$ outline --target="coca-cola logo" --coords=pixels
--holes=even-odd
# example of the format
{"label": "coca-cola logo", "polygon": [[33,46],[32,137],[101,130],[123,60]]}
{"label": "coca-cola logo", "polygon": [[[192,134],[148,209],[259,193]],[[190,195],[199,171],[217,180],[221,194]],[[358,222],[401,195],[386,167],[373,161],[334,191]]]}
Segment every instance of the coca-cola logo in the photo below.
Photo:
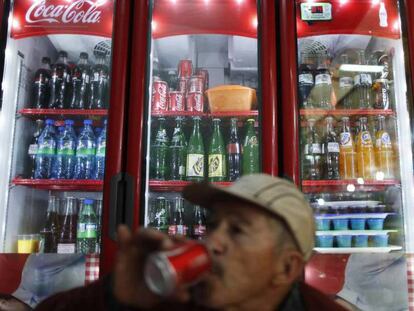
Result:
{"label": "coca-cola logo", "polygon": [[74,1],[69,4],[60,4],[56,5],[50,4],[46,5],[46,0],[40,0],[34,2],[27,11],[25,15],[26,22],[30,24],[46,22],[51,23],[61,23],[65,24],[72,23],[76,23],[93,24],[101,22],[102,12],[99,8],[105,4],[108,0],[98,0],[94,1],[90,0],[82,0]]}

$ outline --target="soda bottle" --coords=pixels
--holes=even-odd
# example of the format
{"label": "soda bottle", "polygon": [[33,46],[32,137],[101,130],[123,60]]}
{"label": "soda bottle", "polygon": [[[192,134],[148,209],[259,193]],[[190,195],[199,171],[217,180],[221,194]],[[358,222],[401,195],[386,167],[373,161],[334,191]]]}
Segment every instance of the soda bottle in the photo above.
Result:
{"label": "soda bottle", "polygon": [[153,228],[164,233],[168,233],[169,227],[169,214],[167,205],[167,201],[165,197],[157,197],[155,203],[155,214],[154,219],[151,225]]}
{"label": "soda bottle", "polygon": [[42,240],[42,247],[44,253],[57,253],[57,248],[59,229],[58,203],[58,199],[54,196],[49,196],[48,206],[45,225],[41,232]]}
{"label": "soda bottle", "polygon": [[[356,102],[357,106],[361,109],[367,109],[372,108],[371,92],[372,84],[372,78],[370,74],[365,72],[362,72],[354,76],[354,86],[356,90],[355,92],[356,96]],[[364,50],[358,50],[358,65],[365,65],[367,64]]]}
{"label": "soda bottle", "polygon": [[299,66],[298,73],[298,83],[299,101],[299,105],[303,108],[313,108],[313,106],[310,95],[312,90],[314,86],[314,82],[313,71],[311,67],[310,56],[307,54],[303,56],[302,64]]}
{"label": "soda bottle", "polygon": [[67,107],[68,94],[71,77],[71,71],[67,61],[67,52],[63,51],[59,51],[57,62],[52,66],[52,70],[50,82],[50,93],[49,108],[62,109]]}
{"label": "soda bottle", "polygon": [[96,200],[95,201],[95,209],[97,221],[97,231],[98,241],[96,247],[96,253],[100,253],[101,238],[102,220],[102,219],[103,199],[98,199]]}
{"label": "soda bottle", "polygon": [[353,139],[352,134],[350,130],[350,124],[349,117],[342,117],[342,129],[340,133],[340,150],[339,157],[340,171],[340,175],[342,179],[352,179],[356,178],[356,166],[355,151]]}
{"label": "soda bottle", "polygon": [[58,239],[57,252],[63,254],[76,253],[76,239],[77,219],[76,198],[72,197],[67,197],[65,200],[65,205],[64,212],[62,217],[59,237]]}
{"label": "soda bottle", "polygon": [[186,172],[186,176],[188,181],[203,181],[205,176],[204,170],[205,164],[204,166],[205,159],[203,138],[200,131],[200,117],[194,117],[193,120],[194,124],[192,133],[189,140],[187,153]]}
{"label": "soda bottle", "polygon": [[255,121],[254,119],[248,119],[246,122],[246,133],[243,145],[242,156],[242,171],[243,175],[251,174],[259,172],[259,141],[254,127]]}
{"label": "soda bottle", "polygon": [[171,180],[185,180],[186,170],[187,143],[186,140],[185,135],[182,129],[182,125],[183,117],[176,117],[176,126],[174,130],[169,150],[171,158]]}
{"label": "soda bottle", "polygon": [[55,136],[54,121],[50,119],[46,119],[46,125],[38,139],[38,147],[36,155],[35,172],[35,179],[47,179],[51,178],[52,167],[56,152],[56,143]]}
{"label": "soda bottle", "polygon": [[56,160],[54,165],[54,169],[52,174],[53,178],[62,179],[72,179],[73,177],[75,165],[76,138],[75,132],[73,128],[74,122],[73,120],[65,120],[65,127],[63,127],[63,133],[57,137],[57,145]]}
{"label": "soda bottle", "polygon": [[88,254],[95,253],[97,245],[98,240],[97,227],[98,221],[93,207],[94,201],[90,199],[85,199],[83,207],[79,214],[78,220],[77,231],[77,253]]}
{"label": "soda bottle", "polygon": [[237,123],[237,118],[231,118],[231,124],[229,141],[228,141],[226,149],[227,149],[227,173],[229,181],[234,181],[240,178],[241,172],[241,146],[238,134]]}
{"label": "soda bottle", "polygon": [[372,140],[371,135],[368,129],[367,118],[362,116],[359,120],[360,122],[360,126],[357,140],[356,149],[357,157],[358,177],[366,179],[373,179],[375,170],[374,153],[374,149]]}
{"label": "soda bottle", "polygon": [[226,155],[224,141],[220,128],[220,119],[214,117],[213,122],[213,133],[209,148],[208,155],[208,179],[211,183],[212,181],[218,182],[225,181],[227,172],[226,167]]}
{"label": "soda bottle", "polygon": [[314,102],[315,108],[330,109],[332,108],[331,96],[332,92],[332,83],[331,74],[328,68],[327,61],[327,54],[319,56],[319,61],[318,66],[315,77],[315,85],[312,91],[312,97]]}
{"label": "soda bottle", "polygon": [[339,153],[340,151],[338,139],[333,126],[333,118],[329,116],[325,119],[326,125],[326,130],[325,135],[322,146],[322,154],[324,155],[325,173],[325,178],[329,180],[336,180],[340,178],[339,171]]}
{"label": "soda bottle", "polygon": [[193,225],[192,230],[192,238],[196,240],[203,240],[206,236],[207,230],[206,225],[206,221],[205,216],[200,206],[195,204],[194,209]]}
{"label": "soda bottle", "polygon": [[[344,71],[340,71],[339,88],[339,95],[340,99],[339,102],[341,106],[345,109],[351,109],[353,106],[353,96],[352,98],[353,82],[354,84],[353,78],[349,72]],[[349,64],[348,54],[344,54],[342,55],[341,56],[341,64]]]}
{"label": "soda bottle", "polygon": [[159,126],[157,132],[151,145],[150,154],[151,152],[150,161],[150,174],[151,178],[159,180],[166,180],[168,176],[168,172],[169,164],[168,157],[169,141],[165,127],[165,118],[158,118]]}
{"label": "soda bottle", "polygon": [[176,197],[174,200],[174,215],[171,223],[168,228],[168,235],[172,236],[177,235],[181,235],[186,236],[188,233],[188,227],[184,222],[184,199],[180,197]]}
{"label": "soda bottle", "polygon": [[307,132],[306,141],[304,148],[303,172],[302,173],[304,179],[315,180],[321,179],[322,175],[322,150],[320,137],[316,131],[315,126],[315,119],[309,119]]}
{"label": "soda bottle", "polygon": [[92,120],[84,120],[84,126],[78,138],[76,150],[76,163],[75,168],[74,179],[93,179],[93,175],[95,167],[96,139],[92,127]]}
{"label": "soda bottle", "polygon": [[378,128],[375,135],[375,145],[374,149],[375,157],[375,161],[377,169],[377,178],[381,179],[384,178],[394,178],[393,152],[392,142],[389,133],[385,129],[385,116],[378,116]]}
{"label": "soda bottle", "polygon": [[91,76],[90,66],[88,60],[88,54],[84,52],[81,52],[77,66],[74,67],[72,71],[72,95],[69,107],[72,109],[84,109],[89,106],[88,99],[89,101],[90,81],[90,74]]}
{"label": "soda bottle", "polygon": [[35,78],[33,84],[33,107],[39,109],[43,109],[48,107],[50,94],[49,85],[51,77],[51,70],[50,65],[51,61],[49,57],[43,57],[41,61],[42,62],[41,67],[37,70],[35,74]]}
{"label": "soda bottle", "polygon": [[105,118],[104,122],[104,126],[102,130],[97,138],[96,143],[96,153],[95,162],[94,179],[99,180],[103,180],[104,178],[105,170],[105,166],[106,144],[107,124],[107,120]]}
{"label": "soda bottle", "polygon": [[36,156],[38,149],[38,140],[43,130],[44,122],[43,120],[39,119],[40,120],[36,120],[36,128],[34,133],[30,144],[28,150],[28,155],[30,159],[29,163],[28,174],[27,173],[28,178],[35,178],[35,169],[36,165],[35,164],[36,160]]}
{"label": "soda bottle", "polygon": [[108,108],[109,94],[109,69],[106,63],[106,54],[96,54],[96,64],[92,68],[92,77],[90,93],[89,108],[92,109],[103,109]]}

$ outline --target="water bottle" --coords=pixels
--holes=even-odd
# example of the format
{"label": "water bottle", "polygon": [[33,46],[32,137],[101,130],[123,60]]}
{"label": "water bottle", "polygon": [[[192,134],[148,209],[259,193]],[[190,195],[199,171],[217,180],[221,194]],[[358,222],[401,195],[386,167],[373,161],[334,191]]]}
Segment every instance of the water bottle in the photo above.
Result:
{"label": "water bottle", "polygon": [[76,161],[74,179],[92,179],[94,171],[95,163],[96,139],[92,127],[92,120],[84,120],[84,126],[78,138],[76,152]]}
{"label": "water bottle", "polygon": [[104,121],[104,126],[101,132],[97,137],[96,146],[97,147],[96,152],[96,159],[95,157],[96,164],[94,174],[94,179],[101,180],[103,180],[104,176],[105,168],[105,164],[106,142],[106,134],[107,120]]}
{"label": "water bottle", "polygon": [[50,119],[46,119],[46,125],[40,136],[38,140],[38,149],[36,154],[35,165],[35,179],[47,179],[51,178],[52,169],[53,161],[55,156],[56,150],[56,143],[55,136],[54,121]]}
{"label": "water bottle", "polygon": [[66,120],[63,128],[63,132],[57,137],[57,146],[56,159],[52,176],[58,179],[71,179],[73,178],[75,163],[76,137],[75,132],[73,128],[74,122],[73,120]]}

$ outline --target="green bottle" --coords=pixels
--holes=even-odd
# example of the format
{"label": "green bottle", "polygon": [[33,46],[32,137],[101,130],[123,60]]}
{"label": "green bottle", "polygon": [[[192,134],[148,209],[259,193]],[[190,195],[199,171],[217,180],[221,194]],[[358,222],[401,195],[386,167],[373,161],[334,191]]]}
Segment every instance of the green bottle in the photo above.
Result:
{"label": "green bottle", "polygon": [[221,182],[226,180],[226,154],[224,140],[222,134],[220,130],[220,119],[215,118],[213,121],[213,133],[208,152],[208,180],[211,182]]}
{"label": "green bottle", "polygon": [[243,175],[251,174],[259,172],[259,141],[254,128],[255,120],[253,119],[248,119],[246,127],[246,135],[244,141],[243,147],[242,162],[242,169]]}
{"label": "green bottle", "polygon": [[176,126],[174,130],[170,146],[169,147],[169,151],[171,159],[171,169],[170,180],[185,180],[186,172],[185,167],[186,169],[187,145],[185,135],[182,129],[182,125],[183,117],[176,117]]}
{"label": "green bottle", "polygon": [[165,197],[157,197],[155,201],[155,210],[153,222],[152,221],[151,225],[153,228],[166,234],[168,233],[169,223],[169,215],[168,202]]}
{"label": "green bottle", "polygon": [[186,172],[187,180],[192,181],[203,181],[205,177],[204,168],[205,157],[204,152],[204,145],[202,136],[200,130],[200,117],[194,117],[194,124],[193,131],[190,137],[188,145],[187,159],[186,166]]}
{"label": "green bottle", "polygon": [[81,211],[78,219],[77,234],[77,253],[88,254],[95,253],[97,248],[98,238],[97,228],[98,220],[93,207],[93,200],[89,199],[84,199],[84,205]]}
{"label": "green bottle", "polygon": [[150,154],[150,178],[160,180],[166,180],[168,176],[168,151],[169,141],[165,127],[165,118],[158,118],[159,126],[156,133],[154,140],[151,145]]}

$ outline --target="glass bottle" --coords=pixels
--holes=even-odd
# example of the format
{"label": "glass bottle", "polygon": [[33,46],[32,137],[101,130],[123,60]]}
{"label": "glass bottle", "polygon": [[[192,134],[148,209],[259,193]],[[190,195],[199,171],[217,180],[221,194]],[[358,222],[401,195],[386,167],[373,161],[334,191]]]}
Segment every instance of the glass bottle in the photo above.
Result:
{"label": "glass bottle", "polygon": [[187,143],[186,140],[185,135],[182,128],[182,124],[183,118],[178,116],[176,119],[176,126],[175,126],[170,146],[169,147],[169,151],[171,158],[171,180],[185,180],[186,172]]}
{"label": "glass bottle", "polygon": [[328,67],[327,62],[327,56],[325,52],[324,54],[319,56],[318,65],[316,72],[315,79],[315,85],[312,91],[312,95],[315,107],[316,108],[328,109],[332,109],[331,94],[332,96],[332,83],[331,74]]}
{"label": "glass bottle", "polygon": [[[353,78],[350,73],[351,72],[344,71],[340,71],[339,88],[339,101],[341,106],[345,109],[352,109],[353,103],[353,99],[352,95],[354,80],[353,82]],[[341,64],[349,64],[349,59],[347,54],[342,54],[341,57]]]}
{"label": "glass bottle", "polygon": [[220,128],[220,119],[216,118],[213,121],[213,133],[209,148],[208,155],[208,180],[211,182],[221,182],[226,180],[226,172],[227,174],[226,165],[226,153],[225,149],[224,140]]}
{"label": "glass bottle", "polygon": [[241,175],[241,147],[240,140],[238,135],[237,122],[237,118],[231,118],[230,136],[226,147],[227,151],[227,173],[229,181],[234,181],[238,179]]}
{"label": "glass bottle", "polygon": [[65,200],[65,210],[62,218],[57,248],[57,252],[62,254],[65,253],[67,254],[76,252],[76,241],[77,221],[77,217],[76,198],[72,197],[67,197]]}
{"label": "glass bottle", "polygon": [[326,179],[331,180],[335,180],[339,179],[339,145],[337,136],[334,130],[333,123],[333,118],[328,116],[325,120],[326,124],[326,128],[324,140],[322,146],[322,153],[324,157],[325,174],[324,175]]}
{"label": "glass bottle", "polygon": [[59,200],[54,196],[49,196],[48,206],[45,225],[41,232],[42,240],[42,247],[44,253],[57,253],[57,246],[59,230],[59,223],[58,206]]}
{"label": "glass bottle", "polygon": [[304,179],[317,180],[321,179],[322,175],[322,153],[321,140],[315,128],[316,119],[308,119],[308,127],[306,135],[306,142],[304,148],[303,155],[304,153],[303,170],[302,174]]}
{"label": "glass bottle", "polygon": [[[355,102],[359,109],[367,109],[372,108],[371,90],[372,86],[372,78],[370,74],[366,72],[361,71],[359,74],[355,75],[354,79],[354,83],[356,98]],[[358,50],[358,65],[365,65],[367,64],[364,50]]]}
{"label": "glass bottle", "polygon": [[375,157],[375,161],[377,169],[376,177],[379,179],[385,178],[387,179],[394,178],[394,170],[393,151],[392,142],[389,133],[385,129],[385,116],[378,116],[378,129],[375,135],[375,145],[374,149]]}
{"label": "glass bottle", "polygon": [[374,151],[372,139],[371,135],[368,129],[367,119],[366,117],[362,117],[359,119],[360,125],[356,147],[357,158],[358,176],[365,179],[372,179],[374,176],[375,168],[374,155]]}
{"label": "glass bottle", "polygon": [[166,130],[165,125],[165,118],[158,118],[159,126],[153,141],[151,145],[150,154],[150,177],[153,179],[162,180],[166,180],[168,175],[168,157],[169,141]]}
{"label": "glass bottle", "polygon": [[205,162],[204,147],[203,138],[200,131],[200,117],[194,117],[194,124],[192,133],[189,140],[188,147],[186,169],[186,174],[187,180],[192,181],[200,181],[204,180],[205,176]]}
{"label": "glass bottle", "polygon": [[242,171],[243,175],[258,173],[260,169],[259,166],[259,141],[254,127],[255,121],[254,119],[248,119],[246,123],[246,134],[243,145],[242,156]]}
{"label": "glass bottle", "polygon": [[352,179],[356,178],[356,162],[355,145],[353,140],[353,136],[350,130],[350,124],[349,117],[342,117],[342,128],[340,134],[340,152],[339,156],[340,170],[340,175],[342,179]]}

